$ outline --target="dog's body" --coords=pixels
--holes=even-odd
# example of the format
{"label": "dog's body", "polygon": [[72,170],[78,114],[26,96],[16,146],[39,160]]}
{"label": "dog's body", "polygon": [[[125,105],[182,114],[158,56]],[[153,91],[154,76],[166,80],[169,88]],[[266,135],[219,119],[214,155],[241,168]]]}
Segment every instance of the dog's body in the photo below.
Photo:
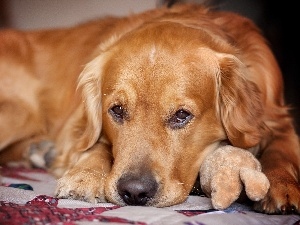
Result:
{"label": "dog's body", "polygon": [[300,164],[300,151],[298,137],[295,132],[288,110],[284,103],[281,74],[273,55],[256,28],[250,21],[232,13],[213,12],[201,6],[188,5],[163,8],[124,18],[107,18],[68,29],[30,32],[1,31],[0,36],[0,135],[1,163],[17,159],[25,154],[27,158],[32,144],[47,141],[53,142],[55,146],[55,158],[49,169],[60,178],[56,192],[58,197],[80,199],[91,201],[109,201],[121,205],[148,205],[160,207],[172,205],[184,201],[191,190],[203,159],[224,141],[241,148],[259,147],[258,157],[271,184],[268,195],[254,206],[257,210],[268,213],[281,213],[300,212],[299,168]]}

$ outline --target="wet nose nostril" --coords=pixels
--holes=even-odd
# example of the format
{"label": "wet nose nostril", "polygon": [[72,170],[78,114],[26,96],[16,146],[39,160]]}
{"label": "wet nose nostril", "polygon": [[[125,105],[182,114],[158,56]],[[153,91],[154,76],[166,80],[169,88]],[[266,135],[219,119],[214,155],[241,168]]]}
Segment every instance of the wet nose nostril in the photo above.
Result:
{"label": "wet nose nostril", "polygon": [[147,193],[142,193],[138,195],[138,199],[139,198],[143,199],[141,198],[147,198]]}
{"label": "wet nose nostril", "polygon": [[152,198],[153,198],[156,193],[157,189],[157,184],[153,176],[149,175],[139,176],[141,178],[139,178],[135,175],[136,176],[130,175],[124,175],[118,182],[117,189],[118,187],[118,192],[119,194],[126,204],[131,205],[146,205],[148,201]]}
{"label": "wet nose nostril", "polygon": [[146,193],[142,193],[137,195],[129,193],[130,192],[125,191],[124,193],[119,193],[120,195],[123,199],[126,204],[131,205],[145,205],[150,198],[148,197]]}
{"label": "wet nose nostril", "polygon": [[128,204],[130,203],[127,203],[132,201],[132,195],[127,191],[122,192],[124,193],[119,193],[120,195],[127,204]]}

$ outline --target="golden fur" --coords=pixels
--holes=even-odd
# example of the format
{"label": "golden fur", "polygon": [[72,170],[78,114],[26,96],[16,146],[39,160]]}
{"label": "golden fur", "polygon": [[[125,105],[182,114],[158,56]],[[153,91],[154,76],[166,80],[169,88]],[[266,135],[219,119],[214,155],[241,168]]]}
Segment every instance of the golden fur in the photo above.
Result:
{"label": "golden fur", "polygon": [[224,141],[241,148],[259,147],[257,155],[270,182],[271,187],[266,197],[254,206],[256,210],[267,213],[300,213],[299,171],[300,159],[299,143],[288,110],[284,102],[281,73],[276,61],[266,42],[252,22],[236,14],[225,12],[215,12],[202,6],[190,5],[178,5],[170,9],[164,8],[122,18],[109,17],[67,29],[22,32],[13,30],[3,30],[0,34],[0,135],[1,163],[29,156],[32,144],[48,140],[54,143],[56,156],[49,169],[59,178],[56,193],[58,197],[80,199],[91,201],[109,201],[119,205],[129,204],[162,207],[179,203],[185,200],[193,186],[203,159]]}

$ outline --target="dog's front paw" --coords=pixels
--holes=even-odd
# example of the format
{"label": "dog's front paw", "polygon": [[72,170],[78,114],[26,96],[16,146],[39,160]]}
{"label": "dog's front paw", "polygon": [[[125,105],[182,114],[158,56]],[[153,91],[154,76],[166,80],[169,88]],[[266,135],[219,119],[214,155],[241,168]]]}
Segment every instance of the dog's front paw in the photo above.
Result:
{"label": "dog's front paw", "polygon": [[66,173],[63,177],[58,180],[57,187],[55,193],[56,193],[56,197],[60,198],[64,198],[81,200],[93,203],[102,202],[106,202],[104,191],[104,184],[106,179],[106,175],[98,171],[92,169],[86,168],[73,168]]}
{"label": "dog's front paw", "polygon": [[258,202],[254,203],[254,209],[257,211],[269,214],[300,214],[300,188],[298,183],[292,178],[288,180],[282,180],[273,181],[270,188],[268,193],[265,198]]}

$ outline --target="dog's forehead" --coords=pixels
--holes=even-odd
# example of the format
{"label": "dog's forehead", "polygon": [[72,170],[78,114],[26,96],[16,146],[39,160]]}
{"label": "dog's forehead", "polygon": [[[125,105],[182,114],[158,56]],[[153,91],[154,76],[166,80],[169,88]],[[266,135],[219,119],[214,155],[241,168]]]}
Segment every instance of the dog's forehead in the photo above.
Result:
{"label": "dog's forehead", "polygon": [[206,102],[202,104],[210,105],[216,93],[216,75],[219,70],[218,62],[214,51],[209,48],[203,40],[199,40],[199,31],[193,31],[188,38],[186,32],[190,29],[184,27],[165,24],[163,25],[146,27],[127,36],[116,44],[110,51],[110,57],[103,69],[103,93],[110,97],[112,92],[115,97],[113,101],[117,98],[129,99],[132,101],[139,99],[154,105],[159,102],[162,105],[167,105],[174,104],[174,109],[186,104],[189,99]]}
{"label": "dog's forehead", "polygon": [[[118,42],[113,47],[110,54],[111,55],[104,69],[105,79],[104,83],[119,87],[123,85],[128,86],[128,84],[134,85],[139,90],[148,90],[152,95],[156,93],[161,94],[165,89],[169,89],[169,92],[180,93],[188,88],[190,89],[197,86],[198,91],[201,87],[206,88],[210,86],[219,70],[217,59],[214,51],[207,46],[206,40],[201,40],[201,35],[208,37],[202,31],[177,25],[166,23],[161,24],[152,24],[129,34]],[[210,85],[206,84],[210,81]],[[186,33],[191,30],[191,33]]]}

